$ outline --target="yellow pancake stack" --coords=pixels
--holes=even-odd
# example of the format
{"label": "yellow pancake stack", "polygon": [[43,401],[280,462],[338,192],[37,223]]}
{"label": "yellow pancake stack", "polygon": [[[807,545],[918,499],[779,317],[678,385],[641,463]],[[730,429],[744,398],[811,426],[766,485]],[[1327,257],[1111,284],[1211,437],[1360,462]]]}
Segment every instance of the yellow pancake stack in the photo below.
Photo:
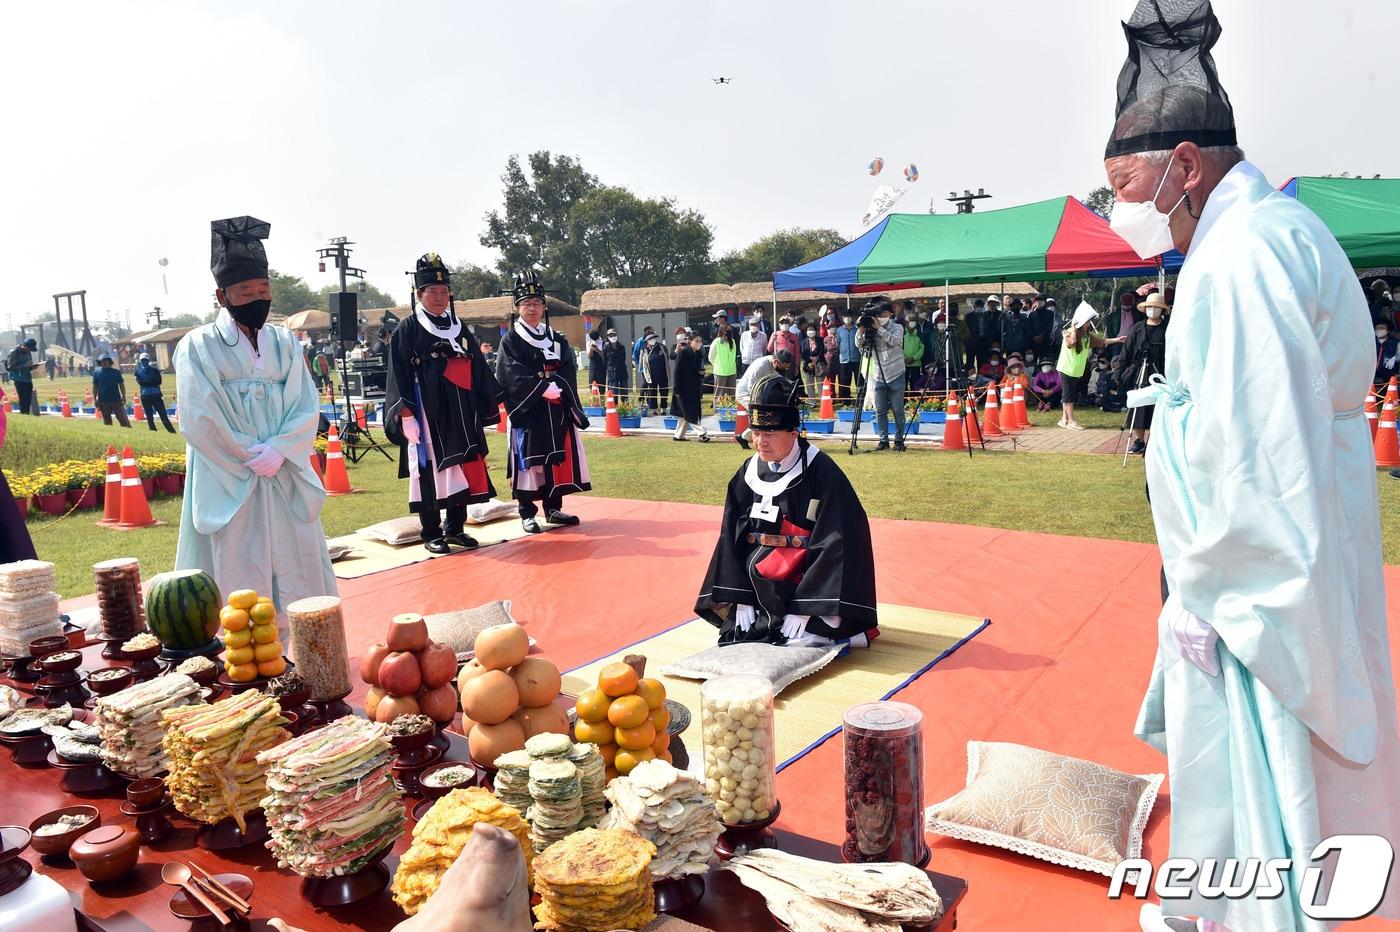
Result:
{"label": "yellow pancake stack", "polygon": [[650,864],[656,850],[653,844],[630,831],[619,829],[585,829],[557,841],[535,860],[535,889],[542,901],[535,908],[536,928],[564,932],[606,932],[617,929],[642,929],[655,919],[654,900]]}

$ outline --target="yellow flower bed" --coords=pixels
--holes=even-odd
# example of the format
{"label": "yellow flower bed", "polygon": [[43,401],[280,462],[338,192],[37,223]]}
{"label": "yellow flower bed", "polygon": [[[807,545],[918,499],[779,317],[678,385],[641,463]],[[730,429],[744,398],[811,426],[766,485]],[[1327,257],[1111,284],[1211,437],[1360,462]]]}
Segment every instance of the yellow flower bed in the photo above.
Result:
{"label": "yellow flower bed", "polygon": [[[9,477],[9,483],[14,496],[19,497],[62,493],[70,490],[99,486],[105,482],[107,466],[105,457],[95,460],[68,460],[52,464],[24,475]],[[151,478],[162,475],[176,475],[185,473],[185,453],[169,453],[137,457],[136,461],[141,478]]]}

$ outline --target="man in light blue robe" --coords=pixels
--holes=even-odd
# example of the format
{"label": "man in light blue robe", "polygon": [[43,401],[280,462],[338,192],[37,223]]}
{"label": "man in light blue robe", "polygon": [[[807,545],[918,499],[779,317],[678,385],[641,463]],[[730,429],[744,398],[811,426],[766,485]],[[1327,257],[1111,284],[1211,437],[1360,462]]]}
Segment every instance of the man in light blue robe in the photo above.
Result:
{"label": "man in light blue robe", "polygon": [[271,597],[284,618],[286,604],[305,597],[338,594],[319,515],[326,494],[310,463],[319,417],[317,392],[294,335],[284,328],[264,325],[272,301],[262,241],[270,231],[267,223],[244,217],[214,222],[212,263],[222,309],[214,322],[192,330],[179,344],[174,357],[181,431],[188,443],[187,466],[176,567],[209,571],[225,594],[245,587]]}
{"label": "man in light blue robe", "polygon": [[[1161,902],[1163,916],[1201,916],[1200,928],[1256,932],[1330,927],[1303,912],[1304,874],[1317,843],[1336,834],[1367,833],[1400,843],[1400,747],[1385,609],[1376,482],[1370,435],[1362,410],[1375,362],[1366,301],[1346,256],[1322,222],[1304,206],[1275,190],[1235,145],[1233,119],[1207,52],[1219,29],[1205,2],[1194,20],[1159,33],[1178,61],[1190,59],[1195,78],[1178,79],[1143,47],[1129,61],[1167,83],[1125,98],[1120,77],[1120,111],[1104,162],[1116,198],[1112,226],[1145,259],[1174,246],[1184,252],[1163,373],[1130,403],[1156,403],[1153,443],[1146,456],[1149,491],[1169,596],[1159,617],[1157,656],[1136,733],[1168,756],[1172,807],[1170,857],[1192,859],[1292,858],[1287,890],[1280,897],[1206,898],[1200,894]],[[1316,903],[1362,865],[1332,855]],[[1400,894],[1375,890],[1381,915],[1400,918]],[[1192,28],[1200,30],[1200,54],[1185,56],[1180,51]],[[1145,916],[1143,929],[1181,928]]]}

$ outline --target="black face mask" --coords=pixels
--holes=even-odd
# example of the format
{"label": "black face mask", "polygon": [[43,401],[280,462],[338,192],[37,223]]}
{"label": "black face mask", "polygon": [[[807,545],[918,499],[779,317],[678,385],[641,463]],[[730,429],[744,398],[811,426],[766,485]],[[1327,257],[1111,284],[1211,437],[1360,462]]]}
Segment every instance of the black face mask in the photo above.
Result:
{"label": "black face mask", "polygon": [[256,332],[264,326],[269,315],[271,300],[254,300],[241,305],[228,305],[228,311],[236,322]]}

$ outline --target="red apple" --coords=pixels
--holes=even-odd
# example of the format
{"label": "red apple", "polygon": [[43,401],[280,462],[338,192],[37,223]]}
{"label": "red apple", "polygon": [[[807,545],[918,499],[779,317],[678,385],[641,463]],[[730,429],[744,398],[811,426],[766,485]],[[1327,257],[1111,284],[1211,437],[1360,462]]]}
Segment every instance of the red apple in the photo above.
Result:
{"label": "red apple", "polygon": [[417,699],[422,714],[426,715],[434,721],[440,723],[449,723],[454,719],[457,709],[457,696],[455,690],[449,685],[444,685],[434,688],[425,687],[418,692]]}
{"label": "red apple", "polygon": [[428,632],[426,624],[422,616],[415,613],[406,613],[394,617],[391,622],[387,638],[388,645],[391,650],[411,652],[423,650],[428,645]]}
{"label": "red apple", "polygon": [[419,661],[424,686],[435,689],[443,686],[450,682],[456,673],[456,655],[448,646],[431,642],[419,656]]}
{"label": "red apple", "polygon": [[416,694],[422,684],[422,677],[417,658],[410,652],[392,652],[383,659],[378,672],[378,685],[387,693],[393,696],[406,696],[411,697]]}
{"label": "red apple", "polygon": [[371,686],[377,686],[379,668],[384,658],[391,651],[385,642],[376,642],[370,646],[360,662],[359,673],[362,681]]}

